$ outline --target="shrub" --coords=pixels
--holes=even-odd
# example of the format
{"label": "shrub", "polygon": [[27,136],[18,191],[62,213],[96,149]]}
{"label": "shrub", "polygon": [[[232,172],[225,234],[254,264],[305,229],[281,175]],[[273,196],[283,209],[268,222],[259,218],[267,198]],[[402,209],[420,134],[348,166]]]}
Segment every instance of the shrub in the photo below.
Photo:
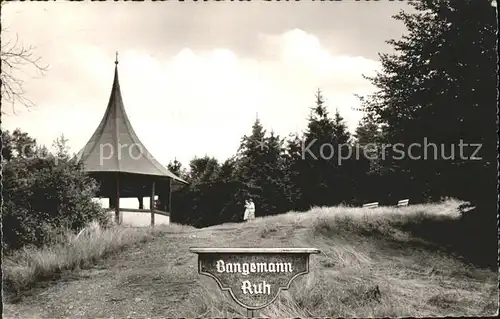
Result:
{"label": "shrub", "polygon": [[41,246],[49,242],[62,229],[79,230],[93,220],[106,221],[106,215],[101,206],[92,200],[97,190],[98,184],[84,173],[81,163],[71,160],[66,152],[60,151],[56,154],[50,153],[46,148],[36,146],[36,152],[27,156],[26,154],[18,153],[3,162],[3,198],[4,202],[2,216],[3,246],[7,251],[20,248],[26,245]]}

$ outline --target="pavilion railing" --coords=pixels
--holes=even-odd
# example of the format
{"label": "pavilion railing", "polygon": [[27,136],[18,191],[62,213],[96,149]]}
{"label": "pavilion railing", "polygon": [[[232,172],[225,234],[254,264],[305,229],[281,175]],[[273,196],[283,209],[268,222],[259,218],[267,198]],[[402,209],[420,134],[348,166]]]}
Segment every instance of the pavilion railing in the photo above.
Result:
{"label": "pavilion railing", "polygon": [[[145,209],[125,208],[121,208],[120,206],[119,211],[122,212],[128,212],[141,213],[145,213],[156,214],[168,217],[170,217],[170,213],[165,211],[163,211],[156,209],[153,210],[149,209]],[[113,208],[110,208],[109,207],[108,212],[115,212],[117,211]],[[151,225],[154,226],[154,216],[151,221]]]}

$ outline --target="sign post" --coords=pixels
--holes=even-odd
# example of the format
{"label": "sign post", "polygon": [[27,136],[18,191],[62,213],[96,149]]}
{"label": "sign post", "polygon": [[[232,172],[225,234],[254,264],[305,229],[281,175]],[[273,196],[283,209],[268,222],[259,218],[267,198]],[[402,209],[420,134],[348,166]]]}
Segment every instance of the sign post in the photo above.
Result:
{"label": "sign post", "polygon": [[280,291],[289,289],[291,283],[296,277],[309,273],[309,260],[310,254],[318,254],[320,250],[313,248],[190,248],[191,252],[198,254],[198,273],[214,279],[223,291],[228,291],[233,300],[247,310],[247,317],[254,318],[254,311],[265,307],[275,301]]}

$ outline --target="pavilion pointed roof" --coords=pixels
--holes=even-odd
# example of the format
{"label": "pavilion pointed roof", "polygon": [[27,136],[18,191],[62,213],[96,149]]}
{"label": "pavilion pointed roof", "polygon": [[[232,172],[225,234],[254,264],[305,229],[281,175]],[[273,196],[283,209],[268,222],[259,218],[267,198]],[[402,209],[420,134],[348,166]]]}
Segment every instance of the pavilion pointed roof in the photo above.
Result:
{"label": "pavilion pointed roof", "polygon": [[115,65],[114,80],[107,108],[103,117],[99,125],[90,139],[77,156],[83,163],[85,171],[90,173],[107,172],[127,173],[171,178],[181,182],[185,182],[158,162],[149,152],[137,136],[126,113],[120,89],[117,66],[119,61],[115,60]]}

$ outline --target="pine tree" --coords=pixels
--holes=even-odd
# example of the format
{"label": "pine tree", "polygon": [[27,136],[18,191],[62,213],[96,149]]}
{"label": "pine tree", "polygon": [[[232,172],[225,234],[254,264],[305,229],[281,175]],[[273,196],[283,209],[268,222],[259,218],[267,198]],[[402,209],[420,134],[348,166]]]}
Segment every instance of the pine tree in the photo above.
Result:
{"label": "pine tree", "polygon": [[258,190],[258,193],[249,194],[255,199],[257,213],[258,216],[281,213],[286,207],[284,184],[285,179],[284,175],[283,140],[272,132],[269,137],[266,137],[266,132],[258,118],[252,126],[252,134],[249,136],[244,136],[237,156],[235,172],[235,177],[249,187]]}
{"label": "pine tree", "polygon": [[350,141],[351,137],[344,119],[340,114],[338,110],[339,109],[337,109],[334,115],[333,122],[333,144],[336,145],[347,145]]}
{"label": "pine tree", "polygon": [[266,207],[261,207],[269,214],[277,214],[286,212],[288,208],[287,191],[285,164],[284,149],[284,140],[278,135],[271,131],[270,136],[265,139],[266,145],[264,159],[265,163],[264,168],[264,174],[262,183],[266,199]]}
{"label": "pine tree", "polygon": [[335,132],[334,122],[329,116],[321,90],[316,91],[316,104],[312,109],[309,117],[306,131],[304,135],[304,140],[302,152],[304,163],[301,174],[304,174],[304,178],[301,182],[301,187],[305,205],[309,206],[320,205],[330,205],[336,202],[332,194],[332,190],[334,174],[335,150],[333,145]]}
{"label": "pine tree", "polygon": [[332,175],[331,187],[336,199],[334,203],[343,203],[347,204],[351,203],[356,194],[356,186],[362,181],[355,177],[363,176],[363,170],[360,170],[360,162],[357,160],[356,155],[353,151],[353,146],[351,142],[351,135],[343,118],[337,108],[333,120],[333,132],[332,143],[337,153],[336,159],[333,163],[334,167],[334,172]]}
{"label": "pine tree", "polygon": [[[482,160],[462,160],[457,156],[452,160],[443,160],[439,149],[437,153],[432,146],[427,151],[427,160],[406,160],[391,164],[408,173],[414,184],[416,192],[426,192],[429,197],[452,196],[468,199],[485,196],[496,197],[496,172],[496,86],[497,82],[496,67],[496,34],[497,26],[495,10],[488,0],[464,0],[460,1],[426,1],[412,2],[416,13],[401,13],[395,17],[404,23],[409,33],[401,39],[388,41],[397,52],[392,55],[381,55],[383,71],[370,80],[379,90],[369,101],[368,106],[387,126],[387,138],[391,144],[402,143],[407,146],[412,143],[434,143],[449,148],[463,140],[467,143],[481,143],[482,147],[478,155]],[[423,146],[418,154],[415,148],[412,154],[424,156]],[[472,155],[473,147],[468,147],[466,155]],[[471,175],[477,179],[470,181]]]}
{"label": "pine tree", "polygon": [[311,108],[311,112],[308,121],[307,129],[304,136],[305,137],[305,141],[308,145],[312,142],[316,140],[318,142],[314,148],[318,152],[312,152],[311,158],[317,157],[320,155],[319,148],[322,143],[329,143],[332,141],[332,137],[334,133],[334,127],[332,119],[331,119],[324,103],[325,103],[321,90],[318,89],[316,93],[316,105]]}
{"label": "pine tree", "polygon": [[257,118],[252,127],[252,134],[249,136],[245,135],[242,139],[237,155],[236,174],[239,180],[254,185],[258,180],[260,175],[259,171],[263,168],[265,149],[267,147],[265,143],[265,136],[266,132],[259,120]]}
{"label": "pine tree", "polygon": [[295,134],[290,134],[286,142],[284,157],[285,185],[287,185],[286,192],[288,207],[289,210],[304,210],[308,208],[308,204],[305,200],[303,193],[307,186],[307,180],[306,176],[307,168],[306,163],[302,157],[302,145],[303,137],[297,133]]}
{"label": "pine tree", "polygon": [[[393,188],[405,191],[403,196],[418,200],[423,193],[423,200],[450,196],[473,202],[484,215],[484,221],[474,226],[483,233],[491,234],[490,242],[496,242],[497,164],[497,31],[498,30],[496,8],[491,5],[491,0],[424,0],[411,2],[415,12],[403,12],[394,17],[406,25],[407,33],[401,39],[388,41],[396,53],[380,55],[383,70],[370,80],[379,90],[367,100],[368,110],[376,114],[386,126],[385,137],[390,144],[401,143],[407,147],[413,143],[418,143],[422,148],[413,148],[411,159],[407,151],[403,159],[397,160],[392,155],[392,161],[385,164],[400,178],[393,183]],[[459,143],[481,145],[475,160],[470,158],[476,150],[476,146],[465,147],[461,157],[458,147]],[[450,156],[452,146],[455,150],[455,156],[445,159],[441,148],[446,150],[445,156]],[[424,147],[433,143],[438,147]],[[479,237],[477,233],[469,237]],[[496,248],[492,248],[492,252],[496,253]]]}
{"label": "pine tree", "polygon": [[382,155],[382,149],[383,137],[382,132],[372,114],[366,113],[359,122],[354,134],[355,140],[355,146],[357,150],[357,154],[360,154],[360,160],[365,160],[369,161],[369,171],[366,173],[380,175],[382,172],[382,163],[381,159],[386,157]]}
{"label": "pine tree", "polygon": [[364,146],[368,144],[377,144],[380,140],[379,126],[377,124],[374,120],[373,117],[366,113],[359,122],[354,135],[357,145]]}

